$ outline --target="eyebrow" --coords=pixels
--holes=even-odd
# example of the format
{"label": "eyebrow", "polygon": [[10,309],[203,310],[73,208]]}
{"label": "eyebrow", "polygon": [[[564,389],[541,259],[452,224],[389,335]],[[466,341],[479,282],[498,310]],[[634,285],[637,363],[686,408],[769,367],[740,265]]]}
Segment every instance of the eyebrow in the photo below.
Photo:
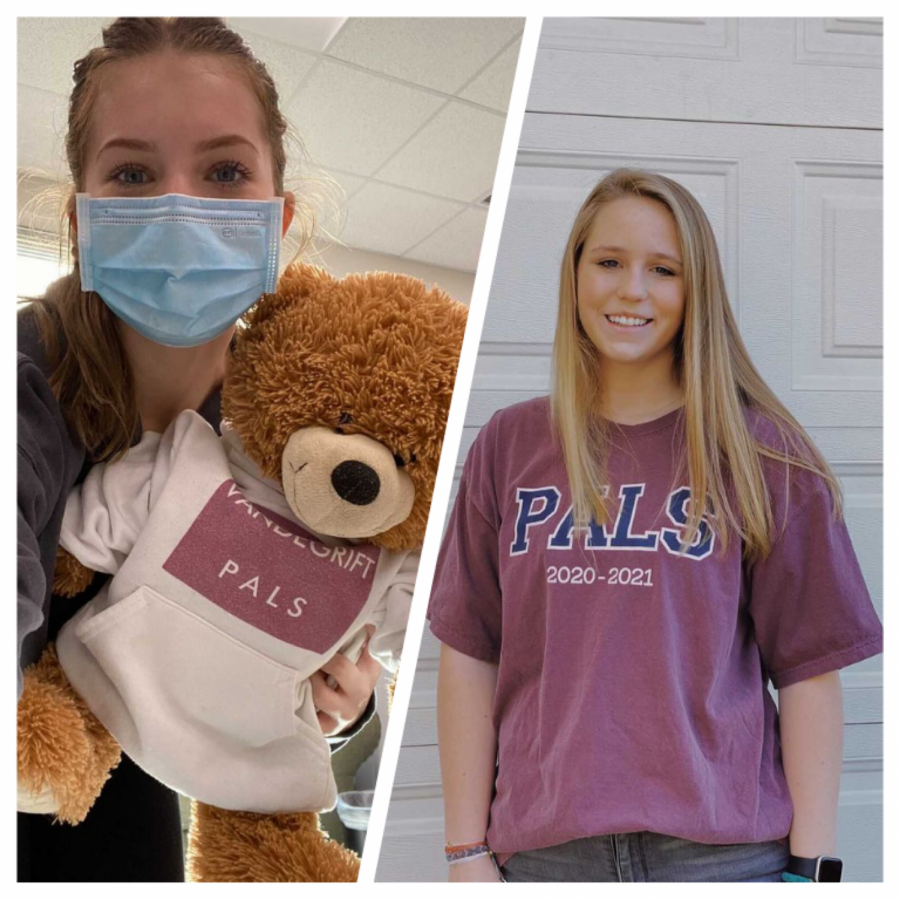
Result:
{"label": "eyebrow", "polygon": [[[251,148],[254,152],[258,152],[254,144],[246,138],[237,134],[230,134],[198,142],[194,146],[195,153],[201,153],[227,146],[242,144]],[[155,152],[158,148],[157,143],[128,138],[115,138],[105,143],[97,155],[97,159],[106,150],[114,148],[120,148],[151,152]]]}
{"label": "eyebrow", "polygon": [[[602,245],[597,245],[588,252],[592,253],[600,250],[621,253],[627,253],[626,249],[620,246]],[[681,260],[675,257],[665,253],[657,251],[653,251],[648,255],[652,256],[662,258],[672,261],[678,265],[682,265]]]}

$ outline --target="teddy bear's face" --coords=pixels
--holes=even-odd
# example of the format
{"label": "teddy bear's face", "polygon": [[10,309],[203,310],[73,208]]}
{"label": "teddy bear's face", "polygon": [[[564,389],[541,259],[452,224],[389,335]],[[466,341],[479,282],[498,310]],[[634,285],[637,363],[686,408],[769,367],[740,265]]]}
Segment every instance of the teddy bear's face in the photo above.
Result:
{"label": "teddy bear's face", "polygon": [[[412,510],[415,498],[415,484],[384,444],[365,435],[340,433],[328,428],[315,426],[297,430],[290,437],[282,456],[282,482],[287,500],[297,517],[319,533],[349,538],[362,538],[382,533],[405,521]],[[344,424],[352,424],[352,416],[347,412]]]}
{"label": "teddy bear's face", "polygon": [[281,277],[277,294],[264,296],[246,317],[247,327],[239,332],[223,391],[223,414],[237,431],[246,452],[269,478],[281,479],[286,498],[299,519],[321,534],[368,539],[391,550],[417,547],[423,539],[466,321],[466,308],[436,288],[429,291],[417,278],[379,273],[336,280],[312,266],[293,265]]}

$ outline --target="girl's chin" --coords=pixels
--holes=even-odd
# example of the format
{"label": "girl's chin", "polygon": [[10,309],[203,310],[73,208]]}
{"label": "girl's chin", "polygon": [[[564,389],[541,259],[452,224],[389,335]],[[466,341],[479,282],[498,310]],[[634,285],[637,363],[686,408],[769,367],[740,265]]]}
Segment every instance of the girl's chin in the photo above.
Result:
{"label": "girl's chin", "polygon": [[613,362],[626,364],[646,362],[656,356],[659,348],[630,340],[619,341],[605,337],[603,339],[592,341],[601,359],[607,359]]}

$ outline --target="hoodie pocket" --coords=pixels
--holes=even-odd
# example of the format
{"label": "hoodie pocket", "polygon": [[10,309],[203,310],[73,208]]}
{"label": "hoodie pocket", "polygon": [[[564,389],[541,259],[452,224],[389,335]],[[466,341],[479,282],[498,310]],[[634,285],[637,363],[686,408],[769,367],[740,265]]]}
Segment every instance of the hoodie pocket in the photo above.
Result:
{"label": "hoodie pocket", "polygon": [[271,660],[144,585],[123,600],[78,624],[74,633],[94,660],[82,670],[90,674],[72,683],[129,755],[155,777],[181,792],[227,808],[268,810],[272,807],[302,808],[306,789],[320,796],[325,783],[301,789],[296,776],[306,768],[309,777],[328,760],[328,748],[323,736],[298,722],[295,712],[299,675],[295,670]]}

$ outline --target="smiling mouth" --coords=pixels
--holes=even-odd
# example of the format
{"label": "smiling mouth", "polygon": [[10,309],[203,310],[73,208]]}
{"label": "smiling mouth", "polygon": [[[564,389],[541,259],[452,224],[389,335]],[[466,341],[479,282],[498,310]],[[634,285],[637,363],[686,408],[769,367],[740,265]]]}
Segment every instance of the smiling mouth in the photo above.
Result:
{"label": "smiling mouth", "polygon": [[654,319],[643,319],[639,317],[615,317],[621,321],[616,321],[606,313],[605,317],[608,322],[620,328],[638,328],[643,327],[651,323]]}

